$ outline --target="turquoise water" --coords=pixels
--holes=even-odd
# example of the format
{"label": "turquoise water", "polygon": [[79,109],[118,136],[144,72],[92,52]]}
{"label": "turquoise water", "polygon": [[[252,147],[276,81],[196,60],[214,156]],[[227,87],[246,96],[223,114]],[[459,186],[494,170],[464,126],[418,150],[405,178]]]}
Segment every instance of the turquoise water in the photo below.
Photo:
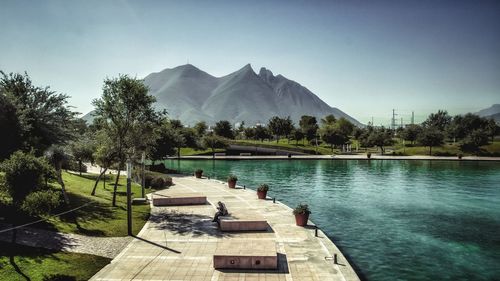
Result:
{"label": "turquoise water", "polygon": [[167,167],[190,173],[198,168],[204,169],[206,175],[224,180],[228,174],[238,175],[240,185],[255,188],[261,183],[268,183],[270,187],[269,196],[274,197],[292,207],[301,202],[309,204],[313,212],[311,219],[325,231],[350,259],[360,276],[368,280],[500,280],[500,163],[436,161],[314,160],[234,161],[190,160],[168,160]]}

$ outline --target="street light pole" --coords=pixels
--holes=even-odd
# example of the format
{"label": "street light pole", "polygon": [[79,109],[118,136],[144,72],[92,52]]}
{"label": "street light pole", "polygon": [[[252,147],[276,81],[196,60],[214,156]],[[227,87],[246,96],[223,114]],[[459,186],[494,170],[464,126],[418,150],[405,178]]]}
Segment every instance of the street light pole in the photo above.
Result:
{"label": "street light pole", "polygon": [[145,152],[142,153],[141,166],[142,166],[141,185],[142,197],[140,198],[145,198]]}
{"label": "street light pole", "polygon": [[127,193],[127,231],[129,236],[132,236],[132,213],[131,194],[131,180],[132,164],[130,160],[128,160],[127,163],[127,189],[126,187]]}

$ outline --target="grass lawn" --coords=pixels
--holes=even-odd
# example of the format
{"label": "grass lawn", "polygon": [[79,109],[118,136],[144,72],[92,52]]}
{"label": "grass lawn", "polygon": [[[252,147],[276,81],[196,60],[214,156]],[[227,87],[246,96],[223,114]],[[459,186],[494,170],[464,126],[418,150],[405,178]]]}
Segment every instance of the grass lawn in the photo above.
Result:
{"label": "grass lawn", "polygon": [[[332,150],[328,145],[322,144],[318,145],[318,148],[314,145],[309,144],[308,141],[303,141],[305,142],[299,141],[298,143],[292,139],[288,144],[288,140],[283,138],[278,141],[280,142],[272,141],[266,141],[260,142],[262,141],[246,140],[237,140],[231,141],[235,144],[240,145],[255,146],[267,148],[279,149],[283,149],[288,150],[310,154],[315,154],[315,150],[319,154],[323,154],[328,155],[332,154]],[[337,152],[338,154],[339,150],[334,148],[333,153]]]}
{"label": "grass lawn", "polygon": [[[8,243],[0,242],[0,280],[29,280],[22,275],[34,280],[44,280],[45,277],[55,274],[67,275],[72,277],[76,280],[87,280],[107,264],[111,259],[92,255],[74,253],[56,252],[49,250],[18,245],[13,246]],[[68,278],[67,280],[73,280]]]}
{"label": "grass lawn", "polygon": [[[58,217],[51,217],[47,221],[33,225],[32,227],[39,227],[56,231],[94,236],[127,236],[126,207],[126,178],[121,175],[117,192],[117,206],[112,208],[111,203],[113,191],[114,175],[108,175],[105,189],[101,181],[97,187],[96,196],[89,195],[94,185],[94,180],[97,175],[91,174],[82,174],[82,176],[76,174],[63,172],[63,177],[70,200],[70,205],[63,210],[72,209],[89,202],[93,203],[75,211]],[[143,226],[149,217],[150,209],[149,205],[133,205],[133,233],[137,234]],[[2,210],[2,215],[5,223],[15,220],[19,223],[33,221],[34,219],[12,211],[6,211]],[[141,186],[133,183],[132,188],[133,197],[141,197]],[[54,188],[60,190],[59,185],[54,185]],[[146,189],[146,193],[152,192],[152,189]]]}
{"label": "grass lawn", "polygon": [[[190,148],[181,148],[181,156],[185,156],[200,155],[212,155],[212,150],[210,149],[194,150],[196,149]],[[222,149],[215,149],[215,152],[223,152],[226,150]]]}

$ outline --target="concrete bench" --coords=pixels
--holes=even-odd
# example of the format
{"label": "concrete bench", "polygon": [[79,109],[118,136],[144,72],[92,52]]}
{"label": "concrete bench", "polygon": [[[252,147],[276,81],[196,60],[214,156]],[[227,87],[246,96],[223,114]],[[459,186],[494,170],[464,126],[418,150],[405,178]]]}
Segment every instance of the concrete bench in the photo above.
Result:
{"label": "concrete bench", "polygon": [[251,156],[251,153],[241,153],[238,155],[243,156]]}
{"label": "concrete bench", "polygon": [[248,241],[228,241],[220,242],[217,246],[213,259],[214,269],[252,269],[256,270],[269,269],[278,269],[278,257],[276,247],[276,243],[273,241],[252,240]]}
{"label": "concrete bench", "polygon": [[226,153],[214,153],[214,156],[226,156]]}
{"label": "concrete bench", "polygon": [[179,194],[165,195],[154,195],[152,200],[154,206],[167,206],[188,205],[195,205],[206,204],[207,202],[206,196],[205,196],[200,193],[177,193]]}
{"label": "concrete bench", "polygon": [[219,217],[219,226],[222,231],[265,231],[268,229],[268,225],[267,221],[263,218],[258,216],[246,216],[240,217],[242,216],[227,215],[229,216],[223,216]]}

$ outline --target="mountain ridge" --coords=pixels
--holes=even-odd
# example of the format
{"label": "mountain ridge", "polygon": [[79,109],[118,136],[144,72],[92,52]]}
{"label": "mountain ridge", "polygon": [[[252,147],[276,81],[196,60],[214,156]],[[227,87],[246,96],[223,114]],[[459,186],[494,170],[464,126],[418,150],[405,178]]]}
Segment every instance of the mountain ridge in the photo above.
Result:
{"label": "mountain ridge", "polygon": [[265,123],[273,116],[291,117],[297,125],[301,115],[310,115],[315,116],[319,119],[329,114],[333,114],[338,118],[343,117],[357,125],[362,125],[358,121],[337,108],[330,106],[309,90],[298,83],[281,75],[274,76],[271,70],[262,67],[257,75],[249,63],[238,70],[224,76],[218,77],[213,76],[190,64],[186,64],[150,74],[144,78],[144,82],[150,89],[150,93],[157,98],[156,108],[165,109],[169,112],[170,118],[179,119],[187,124],[193,124],[198,121],[206,121],[210,124],[220,120],[227,120],[233,123],[244,121],[248,124]]}

